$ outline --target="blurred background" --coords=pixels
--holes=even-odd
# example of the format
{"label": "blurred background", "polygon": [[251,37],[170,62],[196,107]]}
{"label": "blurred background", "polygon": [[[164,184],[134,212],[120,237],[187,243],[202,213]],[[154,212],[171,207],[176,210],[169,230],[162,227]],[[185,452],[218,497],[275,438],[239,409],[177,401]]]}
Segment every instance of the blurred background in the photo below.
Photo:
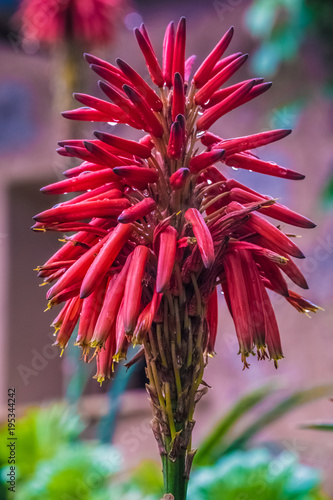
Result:
{"label": "blurred background", "polygon": [[[250,370],[242,371],[233,324],[221,295],[217,352],[206,370],[205,381],[212,387],[197,407],[194,447],[201,446],[204,451],[197,457],[191,485],[190,499],[308,499],[333,498],[333,442],[332,438],[333,406],[327,384],[333,384],[332,345],[333,303],[333,27],[333,3],[329,0],[209,0],[184,1],[104,0],[100,9],[88,10],[93,1],[43,0],[0,0],[0,326],[0,423],[7,422],[8,387],[15,387],[19,437],[17,453],[17,498],[26,500],[63,499],[160,498],[161,492],[158,451],[149,426],[150,410],[145,389],[144,366],[116,369],[115,380],[100,387],[93,378],[94,368],[79,361],[79,350],[69,346],[61,360],[53,344],[52,313],[42,311],[46,307],[45,288],[39,287],[34,268],[44,263],[59,246],[58,234],[38,234],[31,232],[32,216],[50,207],[50,199],[38,191],[43,185],[59,180],[69,164],[55,152],[59,139],[91,137],[92,131],[101,128],[101,124],[69,123],[59,115],[62,110],[76,108],[72,91],[98,95],[97,79],[81,56],[86,51],[111,61],[121,56],[147,79],[148,75],[131,30],[144,21],[160,58],[165,25],[183,15],[187,17],[187,55],[196,54],[200,62],[232,24],[236,28],[230,51],[250,52],[250,59],[237,76],[237,80],[260,76],[274,83],[270,91],[218,121],[212,131],[228,138],[276,128],[294,128],[291,137],[261,149],[261,157],[306,174],[305,181],[290,181],[239,170],[226,173],[256,190],[270,195],[314,220],[318,226],[310,231],[300,230],[300,246],[308,259],[299,263],[311,289],[303,294],[324,309],[311,318],[298,313],[279,297],[273,298],[285,354],[276,372],[272,363],[252,362]],[[6,498],[7,451],[3,446],[0,450],[0,498]],[[119,124],[111,131],[131,139],[138,138],[137,132]],[[62,16],[70,3],[72,9],[65,21]],[[5,443],[7,429],[6,423],[1,435]]]}

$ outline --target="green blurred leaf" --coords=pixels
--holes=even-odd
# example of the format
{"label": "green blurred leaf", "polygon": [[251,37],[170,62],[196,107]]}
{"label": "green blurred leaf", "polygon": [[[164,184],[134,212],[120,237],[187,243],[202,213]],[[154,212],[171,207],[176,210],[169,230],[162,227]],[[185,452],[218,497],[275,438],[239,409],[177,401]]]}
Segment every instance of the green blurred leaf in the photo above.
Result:
{"label": "green blurred leaf", "polygon": [[121,460],[120,453],[110,446],[97,446],[93,443],[91,444],[75,443],[76,444],[66,445],[59,449],[57,455],[48,460],[43,460],[39,462],[35,473],[31,480],[26,482],[18,489],[15,500],[56,500],[60,499],[67,500],[92,500],[98,497],[108,499],[107,492],[108,480],[111,474],[119,471]]}
{"label": "green blurred leaf", "polygon": [[270,410],[257,417],[255,421],[250,425],[237,437],[228,444],[224,443],[218,450],[218,456],[229,453],[232,451],[244,448],[255,435],[269,425],[300,406],[324,397],[328,397],[332,395],[333,391],[333,384],[324,385],[296,392],[287,398],[277,404]]}
{"label": "green blurred leaf", "polygon": [[136,469],[135,468],[131,477],[131,482],[139,488],[145,495],[152,494],[161,495],[163,491],[163,477],[161,467],[161,465],[152,460],[143,460]]}
{"label": "green blurred leaf", "polygon": [[301,425],[301,428],[304,429],[317,430],[324,431],[328,431],[333,432],[333,422],[322,422],[320,423],[313,423],[305,424]]}
{"label": "green blurred leaf", "polygon": [[[71,408],[64,405],[55,405],[45,408],[30,408],[27,412],[25,416],[17,420],[16,425],[16,431],[19,438],[19,445],[16,451],[18,479],[32,474],[40,460],[44,460],[53,457],[64,444],[74,441],[84,429],[84,425],[78,415]],[[6,448],[7,428],[5,425],[0,431],[0,465],[7,465],[7,456],[8,452]]]}
{"label": "green blurred leaf", "polygon": [[320,475],[315,469],[299,464],[294,456],[288,452],[284,452],[276,456],[272,455],[267,449],[255,449],[246,452],[236,451],[222,458],[213,466],[200,468],[193,474],[190,480],[188,497],[192,500],[233,500],[237,499],[256,500],[324,500],[325,496],[320,491]]}
{"label": "green blurred leaf", "polygon": [[223,440],[224,436],[230,431],[239,420],[243,416],[253,408],[269,396],[276,390],[277,386],[272,384],[268,384],[257,389],[239,399],[225,416],[224,414],[219,421],[215,425],[213,429],[200,444],[196,455],[195,456],[194,463],[199,466],[206,465],[212,462],[213,458],[213,452],[216,448]]}

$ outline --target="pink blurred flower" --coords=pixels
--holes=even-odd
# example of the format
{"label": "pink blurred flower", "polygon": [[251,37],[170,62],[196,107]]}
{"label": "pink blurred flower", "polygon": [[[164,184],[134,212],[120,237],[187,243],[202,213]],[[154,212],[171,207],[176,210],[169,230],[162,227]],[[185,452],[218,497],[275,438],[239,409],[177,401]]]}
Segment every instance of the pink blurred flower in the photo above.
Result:
{"label": "pink blurred flower", "polygon": [[92,45],[104,44],[112,41],[114,32],[114,23],[124,2],[121,0],[22,0],[15,18],[20,21],[21,29],[21,33],[25,41],[29,43],[36,41],[43,44],[53,45],[60,41],[67,40],[76,40],[82,42],[86,42]]}

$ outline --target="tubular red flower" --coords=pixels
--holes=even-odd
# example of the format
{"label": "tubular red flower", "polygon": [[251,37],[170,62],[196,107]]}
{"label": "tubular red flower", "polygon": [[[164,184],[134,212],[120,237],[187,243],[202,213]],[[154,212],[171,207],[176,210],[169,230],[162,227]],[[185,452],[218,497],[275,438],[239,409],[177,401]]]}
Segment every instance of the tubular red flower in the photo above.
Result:
{"label": "tubular red flower", "polygon": [[207,315],[208,333],[209,333],[207,346],[206,350],[209,355],[215,355],[215,344],[217,335],[218,319],[218,300],[217,289],[215,286],[214,290],[210,296],[207,305]]}
{"label": "tubular red flower", "polygon": [[180,168],[173,174],[172,175],[169,180],[170,182],[171,187],[175,190],[182,189],[180,188],[184,187],[186,181],[190,174],[190,170],[186,168]]}
{"label": "tubular red flower", "polygon": [[122,60],[118,58],[116,61],[123,74],[127,77],[130,82],[146,100],[153,110],[157,112],[161,111],[163,107],[163,104],[161,100],[153,90],[137,72],[126,63]]}
{"label": "tubular red flower", "polygon": [[92,347],[100,347],[104,345],[108,338],[112,333],[116,324],[117,316],[124,294],[128,271],[132,257],[131,253],[120,273],[113,276],[109,283],[108,287],[105,294],[105,297],[101,311],[99,315],[94,329],[93,336],[90,343]]}
{"label": "tubular red flower", "polygon": [[144,159],[150,158],[151,154],[151,149],[143,144],[139,144],[138,142],[126,139],[121,138],[117,136],[108,133],[102,132],[94,132],[94,135],[101,141],[107,144],[115,147],[126,152]]}
{"label": "tubular red flower", "polygon": [[137,41],[145,59],[149,72],[153,82],[159,87],[162,87],[164,83],[163,75],[156,56],[149,42],[145,38],[139,30],[140,29],[135,29],[134,31]]}
{"label": "tubular red flower", "polygon": [[135,248],[130,265],[125,287],[124,298],[123,318],[124,322],[124,328],[126,333],[129,334],[133,333],[139,313],[142,290],[142,280],[145,270],[146,263],[148,258],[149,252],[147,247],[140,245]]}
{"label": "tubular red flower", "polygon": [[179,22],[177,27],[174,46],[174,50],[173,65],[172,70],[173,74],[179,73],[183,81],[184,80],[185,60],[185,51],[186,29],[186,20],[183,16]]}
{"label": "tubular red flower", "polygon": [[172,108],[172,120],[175,121],[178,114],[184,115],[185,111],[185,96],[183,79],[180,73],[176,72],[174,75],[173,85],[174,87],[173,99]]}
{"label": "tubular red flower", "polygon": [[196,72],[193,78],[196,88],[200,88],[205,84],[210,77],[211,72],[216,64],[223,54],[228,47],[232,38],[234,32],[234,28],[232,26],[224,35],[212,51],[203,62],[199,68]]}
{"label": "tubular red flower", "polygon": [[203,86],[197,93],[195,97],[195,102],[199,105],[203,105],[207,102],[217,89],[223,85],[244,63],[248,59],[248,54],[244,54],[232,61]]}
{"label": "tubular red flower", "polygon": [[135,220],[140,219],[144,217],[153,211],[156,207],[156,203],[154,199],[150,198],[146,198],[138,203],[126,209],[120,214],[117,221],[123,224],[126,223],[135,222]]}
{"label": "tubular red flower", "polygon": [[198,245],[203,262],[206,267],[210,267],[213,263],[215,258],[214,253],[214,246],[211,234],[201,214],[197,209],[192,208],[185,211],[185,216],[186,220],[190,222],[192,226],[193,232],[197,240]]}
{"label": "tubular red flower", "polygon": [[206,168],[219,160],[221,160],[225,153],[224,149],[215,149],[209,152],[201,153],[200,155],[194,156],[192,158],[189,165],[189,168],[192,173],[198,173],[202,170]]}
{"label": "tubular red flower", "polygon": [[99,252],[98,255],[87,271],[81,286],[80,295],[81,298],[86,298],[98,287],[107,271],[113,263],[118,254],[124,245],[128,240],[133,230],[133,226],[130,224],[119,224],[108,236],[103,246]]}
{"label": "tubular red flower", "polygon": [[163,71],[164,81],[167,86],[171,88],[173,83],[172,80],[172,72],[174,53],[175,30],[174,26],[174,22],[170,22],[166,30],[163,45]]}
{"label": "tubular red flower", "polygon": [[177,120],[172,125],[170,131],[170,136],[168,144],[167,153],[170,158],[175,159],[179,159],[182,153],[184,145],[184,139],[183,132],[181,126]]}
{"label": "tubular red flower", "polygon": [[163,293],[168,284],[170,280],[174,265],[176,253],[177,231],[172,226],[168,226],[159,234],[159,245],[158,260],[156,282],[156,289],[158,293]]}
{"label": "tubular red flower", "polygon": [[129,86],[124,85],[123,89],[129,98],[137,108],[140,114],[142,119],[146,125],[145,129],[154,136],[158,138],[162,136],[164,132],[163,127],[160,121],[153,112],[148,103],[136,90]]}

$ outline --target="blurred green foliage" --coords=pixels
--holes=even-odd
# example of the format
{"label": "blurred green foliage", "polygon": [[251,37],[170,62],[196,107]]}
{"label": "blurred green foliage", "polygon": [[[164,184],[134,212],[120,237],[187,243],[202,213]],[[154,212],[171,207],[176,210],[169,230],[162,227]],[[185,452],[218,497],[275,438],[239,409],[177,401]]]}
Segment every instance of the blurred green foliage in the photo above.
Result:
{"label": "blurred green foliage", "polygon": [[[16,447],[16,491],[14,495],[15,500],[76,500],[109,499],[108,482],[110,475],[118,471],[121,464],[121,456],[115,448],[107,445],[100,445],[95,442],[83,442],[78,440],[80,434],[85,427],[80,418],[72,408],[64,405],[55,405],[45,408],[31,408],[23,418],[16,420],[16,433],[19,438]],[[0,481],[3,486],[6,481],[8,452],[6,445],[8,433],[6,424],[0,431]]]}
{"label": "blurred green foliage", "polygon": [[329,0],[278,0],[254,0],[246,11],[245,24],[252,36],[260,42],[256,51],[251,58],[253,68],[265,77],[274,75],[282,63],[289,63],[299,56],[304,57],[306,44],[310,39],[315,40],[318,48],[328,63],[328,73],[332,77],[333,35],[332,21],[333,15],[333,2]]}

